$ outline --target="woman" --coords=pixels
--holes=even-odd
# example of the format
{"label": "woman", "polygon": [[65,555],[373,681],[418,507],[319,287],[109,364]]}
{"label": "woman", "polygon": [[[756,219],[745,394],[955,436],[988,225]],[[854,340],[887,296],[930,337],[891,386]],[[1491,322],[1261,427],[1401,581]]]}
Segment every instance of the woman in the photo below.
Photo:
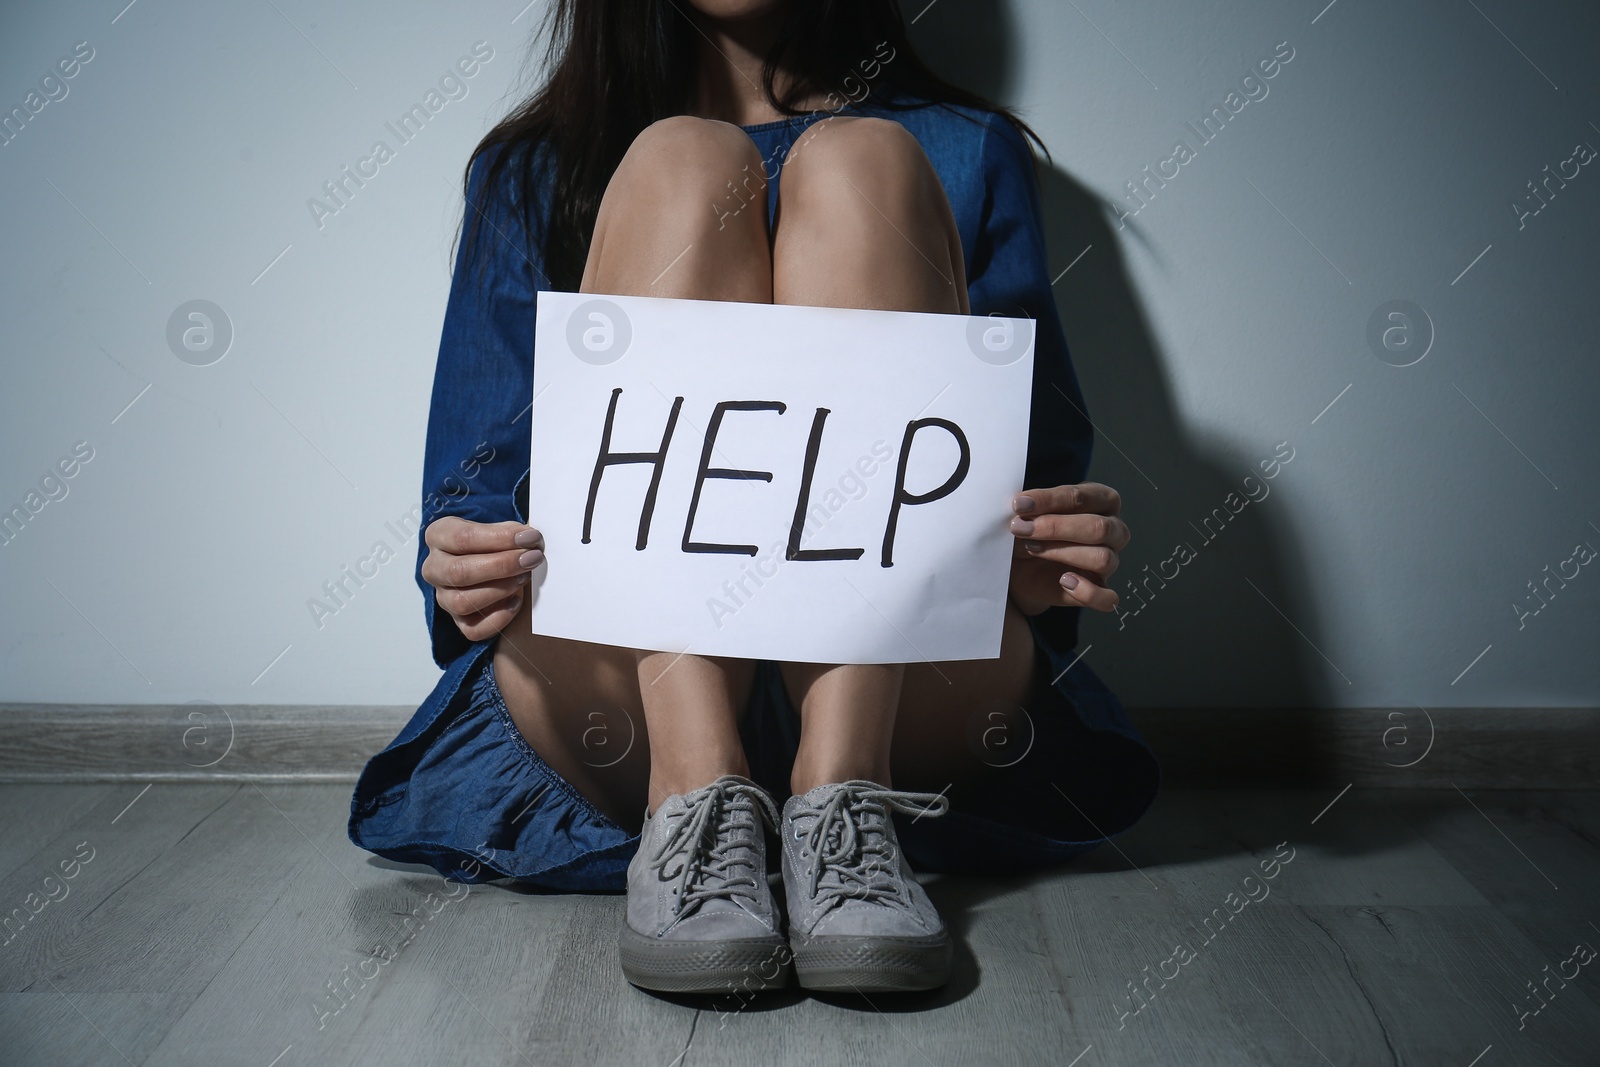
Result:
{"label": "woman", "polygon": [[[1119,703],[1074,652],[1079,608],[1111,611],[1118,599],[1106,586],[1129,535],[1113,489],[1084,481],[1092,437],[1050,292],[1032,153],[1022,123],[1001,108],[939,80],[911,52],[895,0],[561,0],[553,6],[548,83],[481,142],[465,175],[468,209],[440,348],[426,448],[427,523],[418,572],[441,681],[404,731],[366,766],[352,800],[351,840],[390,859],[426,863],[463,882],[506,877],[564,890],[627,889],[619,949],[626,978],[643,988],[707,992],[780,986],[862,991],[934,988],[948,980],[951,951],[946,927],[911,870],[991,873],[1029,869],[1076,855],[1132,825],[1154,798],[1159,771]],[[535,295],[539,289],[1032,318],[1038,320],[1027,473],[1014,502],[1015,550],[999,657],[946,663],[839,665],[721,659],[556,640],[530,633],[528,574],[545,564],[537,516],[526,515]],[[767,878],[766,828],[779,833],[786,915],[776,906]],[[649,589],[596,589],[597,602],[620,612]]]}

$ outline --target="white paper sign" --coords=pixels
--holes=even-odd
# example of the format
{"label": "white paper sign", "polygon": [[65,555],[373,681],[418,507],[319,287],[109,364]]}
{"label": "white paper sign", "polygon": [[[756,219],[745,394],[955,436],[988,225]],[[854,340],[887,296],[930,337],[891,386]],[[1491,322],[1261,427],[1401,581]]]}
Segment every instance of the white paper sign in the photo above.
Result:
{"label": "white paper sign", "polygon": [[538,634],[651,650],[818,663],[914,662],[998,657],[1012,549],[1009,499],[1024,487],[1034,341],[1034,320],[542,291],[537,296],[529,519],[545,536],[547,563],[533,573],[532,630]]}

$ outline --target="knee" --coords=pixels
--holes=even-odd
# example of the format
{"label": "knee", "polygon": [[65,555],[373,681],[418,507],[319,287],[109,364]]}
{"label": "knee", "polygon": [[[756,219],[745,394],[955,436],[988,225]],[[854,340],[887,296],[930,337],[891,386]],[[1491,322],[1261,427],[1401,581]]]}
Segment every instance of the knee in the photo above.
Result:
{"label": "knee", "polygon": [[861,197],[842,198],[841,193],[850,193],[850,184],[875,203],[882,203],[873,190],[883,193],[883,200],[891,204],[931,207],[943,196],[942,186],[918,140],[904,126],[890,119],[858,116],[836,116],[814,123],[790,150],[784,161],[780,196],[786,204],[802,208],[827,202],[835,206],[859,201]]}
{"label": "knee", "polygon": [[635,137],[612,179],[612,186],[621,185],[634,192],[648,190],[652,201],[701,200],[726,196],[730,182],[736,187],[765,188],[766,181],[760,154],[751,138],[738,126],[725,122],[688,116],[674,116],[651,123]]}

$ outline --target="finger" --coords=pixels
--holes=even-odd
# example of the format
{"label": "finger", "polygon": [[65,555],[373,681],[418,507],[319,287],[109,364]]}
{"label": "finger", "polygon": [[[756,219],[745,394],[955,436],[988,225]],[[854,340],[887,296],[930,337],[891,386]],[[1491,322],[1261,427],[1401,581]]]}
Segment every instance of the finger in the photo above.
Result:
{"label": "finger", "polygon": [[454,617],[461,632],[471,641],[482,641],[497,635],[509,624],[516,615],[522,604],[523,597],[521,591],[488,610],[465,617]]}
{"label": "finger", "polygon": [[467,617],[491,608],[495,605],[519,593],[528,580],[528,576],[525,572],[518,576],[464,589],[440,588],[436,593],[436,602],[450,614],[457,617]]}
{"label": "finger", "polygon": [[[1015,585],[1020,587],[1016,592],[1016,599],[1036,605],[1049,606],[1081,606],[1109,612],[1119,603],[1119,596],[1093,577],[1075,569],[1064,569],[1060,565],[1044,560],[1027,559],[1016,562]],[[1071,577],[1074,584],[1069,588],[1062,579]]]}
{"label": "finger", "polygon": [[1102,546],[1077,544],[1069,542],[1018,540],[1013,558],[1030,558],[1046,560],[1090,573],[1101,584],[1115,573],[1121,561],[1117,551]]}
{"label": "finger", "polygon": [[455,516],[443,516],[428,525],[425,532],[425,541],[429,547],[458,555],[500,552],[520,548],[525,550],[543,546],[543,536],[537,529],[519,522],[478,523]]}
{"label": "finger", "polygon": [[488,554],[458,555],[438,550],[431,551],[422,564],[422,578],[437,589],[451,588],[464,589],[507,578],[532,570],[544,561],[543,550],[514,548],[509,551]]}
{"label": "finger", "polygon": [[1117,491],[1101,483],[1086,482],[1048,488],[1025,490],[1012,499],[1013,511],[1020,516],[1029,517],[1052,513],[1060,514],[1087,513],[1114,515],[1120,514],[1121,500]]}
{"label": "finger", "polygon": [[1132,537],[1125,522],[1119,516],[1083,513],[1077,514],[1060,514],[1048,513],[1030,517],[1016,516],[1011,519],[1009,528],[1015,536],[1040,541],[1065,541],[1088,545],[1104,545],[1115,551],[1122,551]]}
{"label": "finger", "polygon": [[1067,604],[1075,604],[1104,612],[1113,611],[1119,602],[1118,594],[1095,581],[1087,575],[1070,569],[1063,573],[1057,583],[1062,587]]}

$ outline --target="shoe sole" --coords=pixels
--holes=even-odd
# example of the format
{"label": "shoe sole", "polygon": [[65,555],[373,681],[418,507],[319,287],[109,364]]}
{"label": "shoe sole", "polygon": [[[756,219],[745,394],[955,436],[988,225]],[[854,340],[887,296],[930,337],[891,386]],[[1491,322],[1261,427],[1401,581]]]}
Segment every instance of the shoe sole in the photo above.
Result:
{"label": "shoe sole", "polygon": [[866,992],[915,991],[937,988],[948,982],[951,970],[951,943],[947,932],[936,937],[918,938],[823,936],[811,937],[791,934],[795,972],[800,987],[815,991]]}
{"label": "shoe sole", "polygon": [[619,955],[624,976],[634,986],[661,992],[727,994],[786,987],[789,983],[792,953],[788,944],[782,937],[709,941],[672,941],[641,935],[625,924],[619,936]]}

